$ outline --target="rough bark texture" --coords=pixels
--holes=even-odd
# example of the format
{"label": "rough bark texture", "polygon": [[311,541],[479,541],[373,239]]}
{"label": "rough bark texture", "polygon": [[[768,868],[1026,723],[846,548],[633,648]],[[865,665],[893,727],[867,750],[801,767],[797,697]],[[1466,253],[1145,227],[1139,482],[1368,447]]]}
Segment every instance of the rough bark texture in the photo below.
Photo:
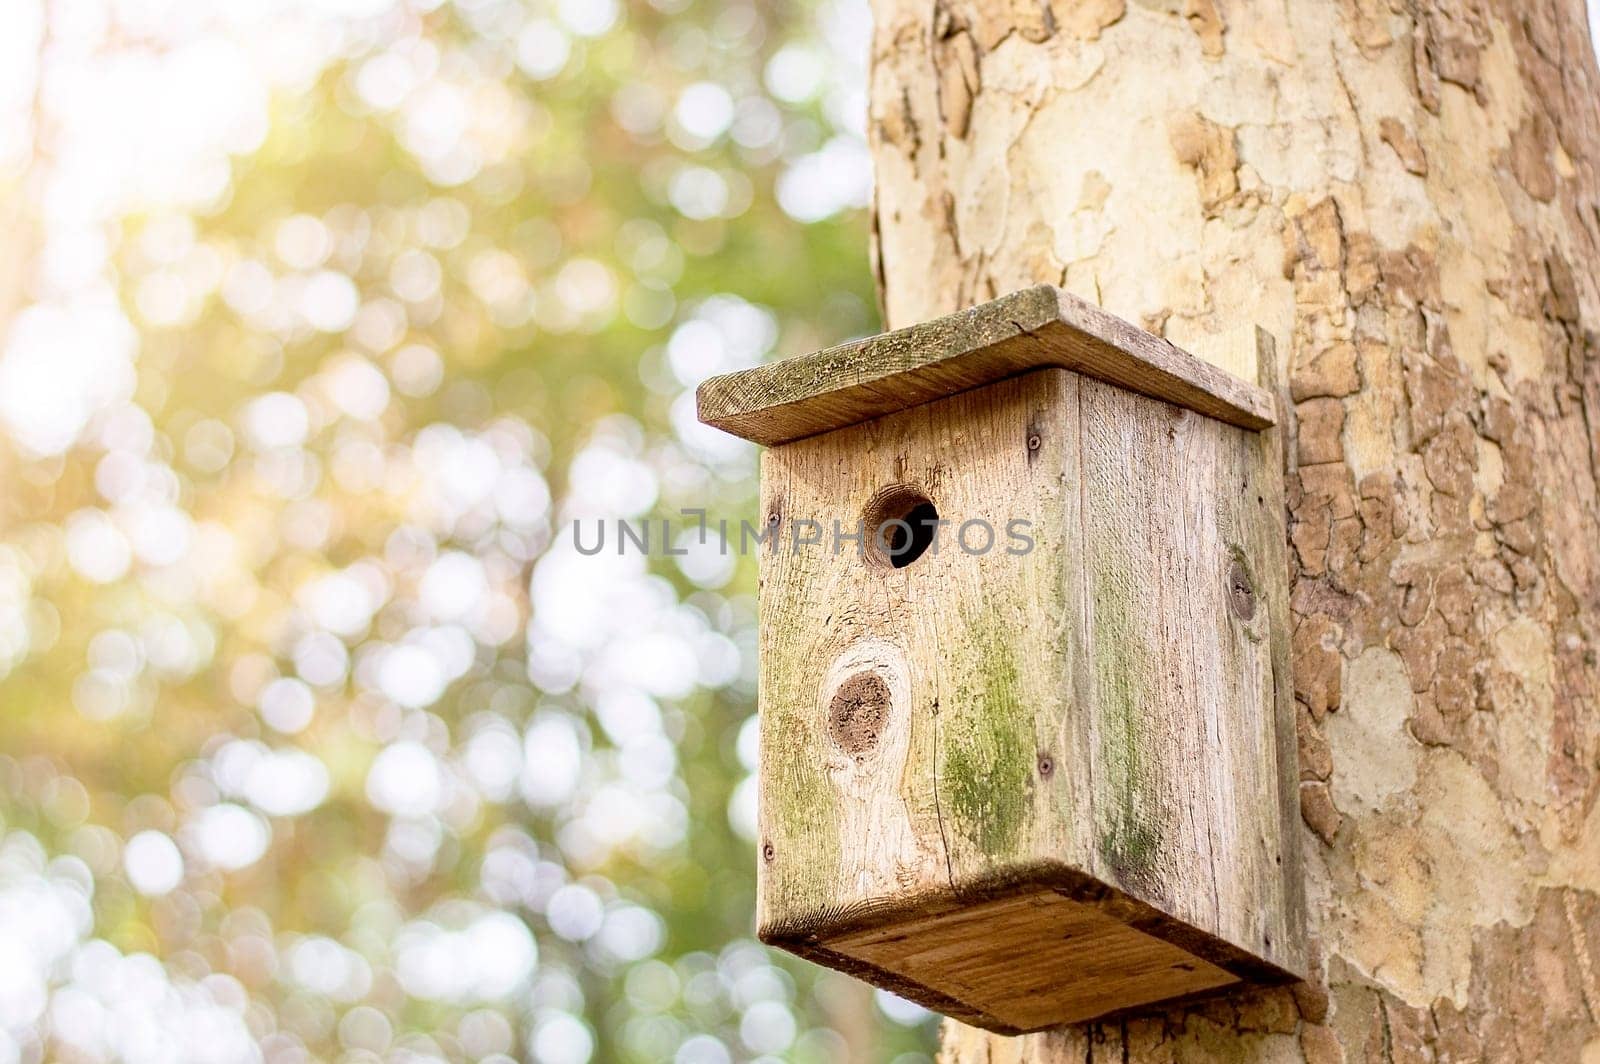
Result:
{"label": "rough bark texture", "polygon": [[1600,1061],[1600,517],[1596,473],[1600,457],[1600,83],[1578,0],[877,0],[871,127],[878,167],[877,244],[888,324],[899,327],[1035,282],[1055,282],[1184,346],[1246,321],[1278,337],[1282,376],[1296,413],[1289,480],[1292,601],[1308,887],[1321,961],[1313,984],[1110,1025],[1008,1040],[949,1025],[943,1054],[949,1061]]}

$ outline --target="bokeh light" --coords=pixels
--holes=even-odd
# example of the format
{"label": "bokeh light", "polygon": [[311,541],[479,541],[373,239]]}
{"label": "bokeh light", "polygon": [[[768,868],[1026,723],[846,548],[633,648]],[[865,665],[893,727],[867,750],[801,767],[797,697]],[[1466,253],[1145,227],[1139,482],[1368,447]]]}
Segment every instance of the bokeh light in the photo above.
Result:
{"label": "bokeh light", "polygon": [[[666,1061],[929,1059],[933,1022],[920,1009],[767,950],[751,939],[755,863],[754,564],[684,525],[684,507],[737,522],[754,511],[755,449],[695,422],[692,391],[703,378],[875,329],[866,252],[865,73],[868,19],[863,0],[803,0],[788,7],[705,0],[7,0],[0,16],[0,683],[0,1062]],[[578,552],[573,521],[674,520],[673,556]]]}

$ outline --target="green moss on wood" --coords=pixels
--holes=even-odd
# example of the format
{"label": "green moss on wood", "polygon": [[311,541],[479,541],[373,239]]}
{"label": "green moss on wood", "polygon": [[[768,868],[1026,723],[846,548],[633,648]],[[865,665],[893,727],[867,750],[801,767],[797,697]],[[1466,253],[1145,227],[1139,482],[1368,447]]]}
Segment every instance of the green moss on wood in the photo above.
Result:
{"label": "green moss on wood", "polygon": [[1140,728],[1144,680],[1148,672],[1144,659],[1144,633],[1136,628],[1136,611],[1129,582],[1104,567],[1094,575],[1094,663],[1098,701],[1099,766],[1101,778],[1095,780],[1100,853],[1119,875],[1136,879],[1152,867],[1160,840],[1152,816],[1155,792]]}
{"label": "green moss on wood", "polygon": [[942,755],[938,784],[940,801],[954,831],[977,847],[986,859],[993,860],[1012,855],[1023,838],[1031,812],[1034,764],[1032,709],[1024,695],[1015,658],[1014,635],[1000,616],[984,616],[963,625],[962,635],[968,640],[964,652],[970,658],[940,726]]}
{"label": "green moss on wood", "polygon": [[[819,679],[811,648],[797,642],[770,651],[762,710],[762,836],[757,845],[763,872],[763,895],[783,914],[812,914],[834,903],[843,845],[838,833],[838,800],[826,763],[827,725],[806,693],[816,690]],[[770,860],[765,846],[771,846]]]}
{"label": "green moss on wood", "polygon": [[[780,909],[788,913],[812,912],[833,903],[841,852],[837,799],[821,753],[828,740],[810,705],[793,704],[764,706],[767,717],[762,726],[762,752],[764,781],[762,818],[765,834],[758,848],[772,847],[771,859],[765,866],[769,899],[782,898]],[[772,689],[785,698],[805,688],[801,683],[774,683]]]}

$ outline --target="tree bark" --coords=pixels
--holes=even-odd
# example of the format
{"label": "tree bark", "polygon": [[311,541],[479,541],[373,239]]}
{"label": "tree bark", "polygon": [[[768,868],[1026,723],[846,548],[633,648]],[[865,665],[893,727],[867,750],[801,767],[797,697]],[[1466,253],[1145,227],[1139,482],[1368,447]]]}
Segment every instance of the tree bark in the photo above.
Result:
{"label": "tree bark", "polygon": [[1600,87],[1581,0],[1025,0],[877,0],[870,130],[878,171],[875,248],[888,326],[900,327],[1036,282],[1055,282],[1186,347],[1246,322],[1275,334],[1293,426],[1288,458],[1294,658],[1307,884],[1320,961],[1309,985],[1013,1041],[947,1024],[946,1061],[1600,1061],[1600,487]]}

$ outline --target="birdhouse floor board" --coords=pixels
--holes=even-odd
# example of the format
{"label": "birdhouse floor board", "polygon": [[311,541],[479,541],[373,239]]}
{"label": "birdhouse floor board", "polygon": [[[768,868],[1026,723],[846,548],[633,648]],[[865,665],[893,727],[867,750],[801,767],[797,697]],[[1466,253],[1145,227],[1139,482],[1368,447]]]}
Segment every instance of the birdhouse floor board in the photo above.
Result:
{"label": "birdhouse floor board", "polygon": [[963,1004],[973,1013],[969,1021],[987,1027],[1026,1032],[1057,1024],[1087,1021],[1155,1002],[1209,992],[1240,982],[1235,975],[1173,944],[1121,922],[1095,906],[1046,889],[828,940],[827,949],[899,975],[903,979]]}
{"label": "birdhouse floor board", "polygon": [[1271,394],[1053,286],[1038,286],[938,319],[855,342],[705,380],[697,391],[699,417],[702,422],[770,447],[853,424],[1042,368],[1061,368],[1194,411],[1242,428],[1260,430],[1276,422]]}

